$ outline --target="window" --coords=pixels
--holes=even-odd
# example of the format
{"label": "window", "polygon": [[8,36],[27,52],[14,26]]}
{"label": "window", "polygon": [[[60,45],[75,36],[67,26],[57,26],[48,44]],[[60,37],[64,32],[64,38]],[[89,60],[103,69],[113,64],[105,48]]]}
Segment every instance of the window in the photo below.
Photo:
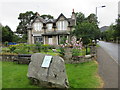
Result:
{"label": "window", "polygon": [[35,38],[35,43],[39,42],[42,43],[43,43],[43,37],[41,36],[35,36],[34,40]]}
{"label": "window", "polygon": [[47,24],[48,31],[49,30],[51,30],[53,25],[54,24]]}
{"label": "window", "polygon": [[67,21],[58,21],[58,30],[67,30],[67,27],[68,25]]}
{"label": "window", "polygon": [[39,23],[34,23],[34,30],[39,31],[43,30],[42,29],[42,23],[38,22]]}

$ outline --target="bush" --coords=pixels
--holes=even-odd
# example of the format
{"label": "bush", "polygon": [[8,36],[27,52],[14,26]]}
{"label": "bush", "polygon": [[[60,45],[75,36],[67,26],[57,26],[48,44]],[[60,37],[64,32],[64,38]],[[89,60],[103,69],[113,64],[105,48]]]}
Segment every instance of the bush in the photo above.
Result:
{"label": "bush", "polygon": [[72,49],[72,56],[79,56],[80,54],[80,49]]}
{"label": "bush", "polygon": [[6,48],[2,48],[2,53],[10,52],[9,48],[5,47]]}
{"label": "bush", "polygon": [[8,42],[7,41],[4,43],[6,47],[7,45],[8,47]]}
{"label": "bush", "polygon": [[60,47],[59,50],[60,48],[60,52],[59,52],[61,56],[64,56],[65,55],[65,51],[64,48]]}
{"label": "bush", "polygon": [[30,46],[23,43],[20,44],[16,46],[16,50],[14,52],[18,54],[29,54],[30,50]]}
{"label": "bush", "polygon": [[37,49],[36,44],[29,44],[31,45],[27,45],[27,48],[29,52],[37,52]]}
{"label": "bush", "polygon": [[49,47],[47,48],[51,49],[55,49],[57,48],[53,45],[49,45]]}
{"label": "bush", "polygon": [[29,54],[29,51],[28,53],[27,49],[22,48],[21,49],[17,49],[13,52],[15,53],[20,54]]}
{"label": "bush", "polygon": [[36,49],[39,51],[37,52],[41,52],[42,48],[42,44],[38,42],[37,44],[36,42]]}
{"label": "bush", "polygon": [[28,44],[26,47],[28,52],[30,52],[30,46]]}
{"label": "bush", "polygon": [[51,45],[46,44],[44,45],[42,45],[42,49],[44,52],[48,52],[48,50],[50,46]]}
{"label": "bush", "polygon": [[17,48],[14,46],[10,47],[9,46],[10,52],[15,52],[13,51]]}

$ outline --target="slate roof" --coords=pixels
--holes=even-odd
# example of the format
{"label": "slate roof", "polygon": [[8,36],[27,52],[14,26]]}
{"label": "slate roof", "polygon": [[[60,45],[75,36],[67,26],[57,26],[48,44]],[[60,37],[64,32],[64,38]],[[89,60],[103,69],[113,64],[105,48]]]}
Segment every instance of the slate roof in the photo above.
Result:
{"label": "slate roof", "polygon": [[62,15],[65,19],[66,20],[68,21],[68,19],[61,13],[57,19],[56,18],[55,23],[59,20]]}
{"label": "slate roof", "polygon": [[39,17],[41,16],[37,13],[35,17],[31,23],[31,25],[34,23],[37,18],[44,24],[51,23],[55,24],[60,18],[62,15],[65,19],[66,20],[67,20],[69,24],[69,26],[74,26],[75,24],[75,20],[70,18],[67,18],[61,13],[57,19],[52,19],[46,20],[41,17]]}
{"label": "slate roof", "polygon": [[54,19],[50,19],[45,22],[47,23],[54,23],[56,21]]}
{"label": "slate roof", "polygon": [[46,23],[46,19],[45,21],[42,17],[41,18],[39,14],[36,14],[32,22],[30,23],[33,24],[37,18],[38,19],[43,23]]}
{"label": "slate roof", "polygon": [[68,18],[68,20],[70,23],[69,27],[70,26],[74,26],[75,24],[75,20],[70,18]]}

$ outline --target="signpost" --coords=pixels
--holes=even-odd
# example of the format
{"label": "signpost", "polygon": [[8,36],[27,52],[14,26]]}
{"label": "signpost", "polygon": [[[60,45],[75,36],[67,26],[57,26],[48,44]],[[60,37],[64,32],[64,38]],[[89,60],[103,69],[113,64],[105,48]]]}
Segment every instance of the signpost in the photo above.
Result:
{"label": "signpost", "polygon": [[45,56],[42,64],[41,67],[44,67],[48,68],[50,64],[52,57],[53,56]]}

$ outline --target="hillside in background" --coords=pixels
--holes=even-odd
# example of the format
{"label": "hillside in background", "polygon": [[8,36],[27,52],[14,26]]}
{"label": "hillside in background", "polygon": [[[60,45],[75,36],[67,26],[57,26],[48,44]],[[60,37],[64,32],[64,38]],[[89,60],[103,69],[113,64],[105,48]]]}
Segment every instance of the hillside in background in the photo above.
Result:
{"label": "hillside in background", "polygon": [[0,23],[0,28],[2,25],[0,21]]}
{"label": "hillside in background", "polygon": [[104,26],[100,28],[100,31],[103,32],[107,30],[108,30],[109,26]]}

